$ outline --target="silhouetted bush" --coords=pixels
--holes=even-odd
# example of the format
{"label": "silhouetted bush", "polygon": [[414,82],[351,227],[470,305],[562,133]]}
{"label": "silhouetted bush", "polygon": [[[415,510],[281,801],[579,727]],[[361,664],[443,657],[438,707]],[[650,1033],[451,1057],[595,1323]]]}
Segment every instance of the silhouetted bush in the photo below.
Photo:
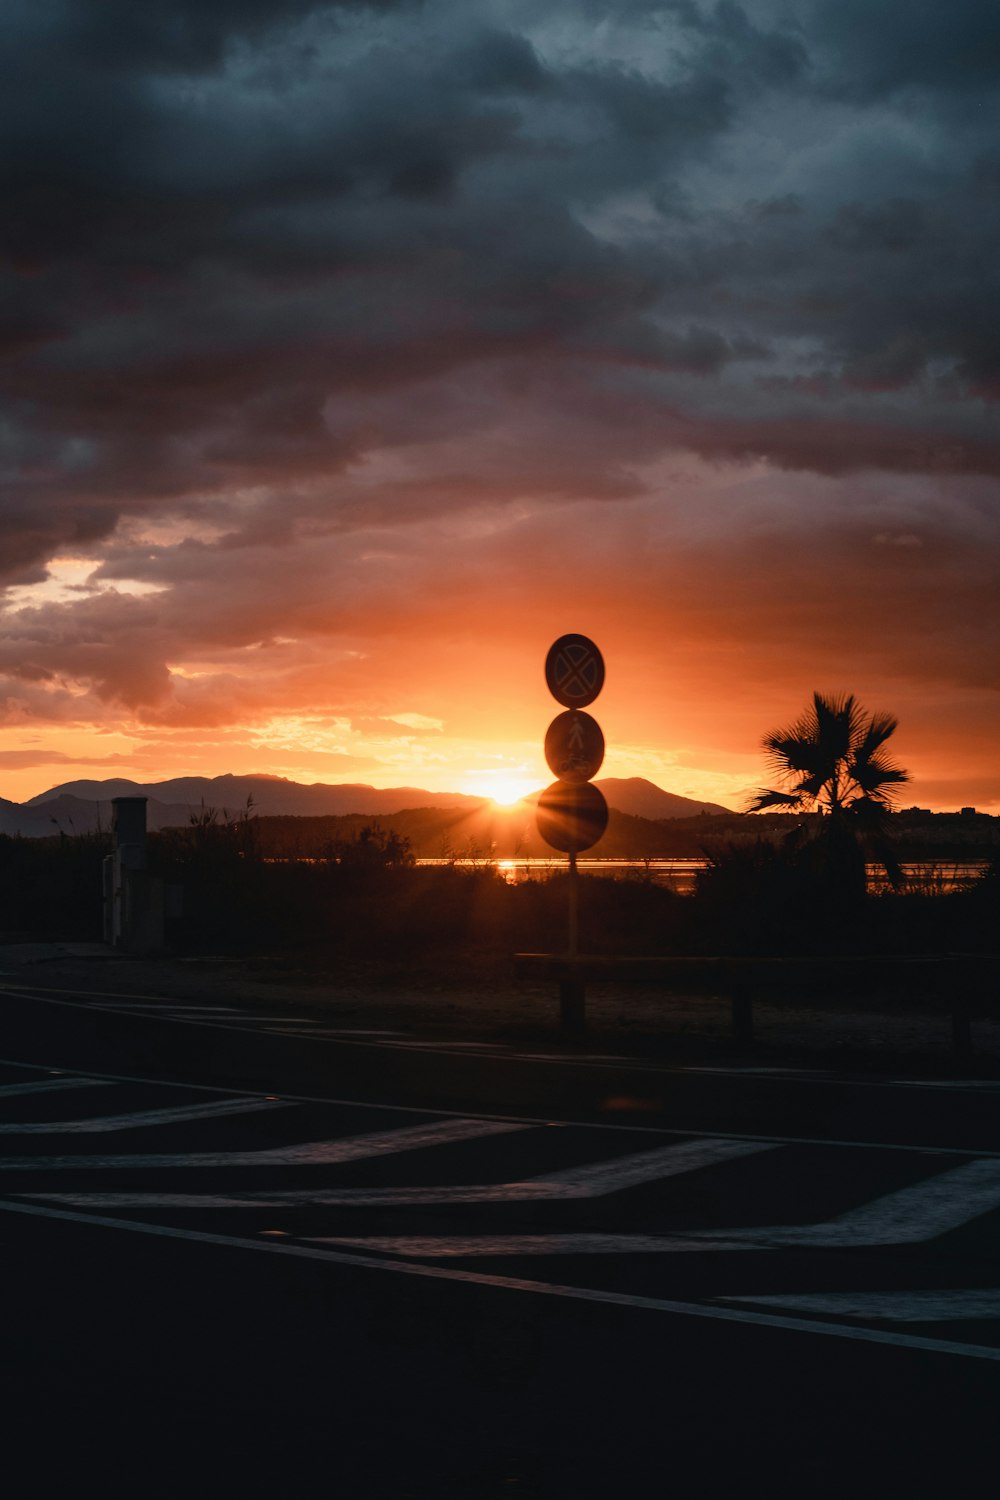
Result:
{"label": "silhouetted bush", "polygon": [[0,836],[0,928],[5,934],[33,939],[98,941],[102,934],[102,861],[111,848],[110,833],[97,832],[77,835],[60,834],[41,839]]}
{"label": "silhouetted bush", "polygon": [[[182,891],[180,910],[168,923],[167,946],[177,951],[257,954],[310,953],[364,960],[450,960],[466,953],[510,954],[516,951],[564,951],[567,943],[567,876],[508,884],[491,865],[415,867],[404,842],[374,826],[321,861],[267,861],[255,847],[253,818],[220,818],[208,812],[187,827],[149,836],[149,870]],[[996,952],[1000,938],[1000,871],[996,865],[967,891],[857,896],[854,882],[840,882],[817,854],[818,839],[800,846],[762,841],[716,848],[694,896],[680,896],[650,879],[581,876],[579,888],[579,934],[581,950],[609,954],[730,954]],[[102,859],[111,847],[107,834],[37,840],[0,837],[0,928],[30,938],[99,940],[102,930]]]}
{"label": "silhouetted bush", "polygon": [[775,843],[761,838],[752,842],[729,842],[710,853],[708,867],[698,875],[694,926],[700,943],[720,953],[747,954],[865,951],[874,943],[872,898],[866,896],[864,858],[855,841],[847,837],[832,823],[820,833],[800,839],[792,836]]}

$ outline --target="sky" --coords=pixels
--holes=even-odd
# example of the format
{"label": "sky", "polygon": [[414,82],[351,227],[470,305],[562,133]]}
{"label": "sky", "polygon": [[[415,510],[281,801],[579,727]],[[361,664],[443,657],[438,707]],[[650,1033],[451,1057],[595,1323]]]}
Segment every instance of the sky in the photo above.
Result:
{"label": "sky", "polygon": [[740,808],[767,777],[760,736],[800,715],[814,690],[848,693],[899,718],[892,752],[912,774],[903,805],[1000,811],[999,344],[1000,18],[983,0],[615,0],[413,0],[328,4],[300,0],[5,0],[0,30],[0,796],[19,801],[69,779],[262,772],[296,779],[506,794],[546,784],[543,732],[558,709],[543,684],[545,651],[565,631],[589,634],[604,652],[608,684],[592,708],[608,743],[602,775],[645,776],[673,792]]}

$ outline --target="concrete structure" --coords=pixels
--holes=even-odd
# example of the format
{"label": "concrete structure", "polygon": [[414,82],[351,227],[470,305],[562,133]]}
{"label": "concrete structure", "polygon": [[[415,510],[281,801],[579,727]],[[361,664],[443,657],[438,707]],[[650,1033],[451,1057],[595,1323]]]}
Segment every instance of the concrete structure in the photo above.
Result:
{"label": "concrete structure", "polygon": [[147,867],[146,825],[146,797],[121,797],[112,800],[114,850],[104,861],[104,940],[110,945],[130,952],[147,953],[162,948],[164,941],[164,886],[162,880],[148,874]]}

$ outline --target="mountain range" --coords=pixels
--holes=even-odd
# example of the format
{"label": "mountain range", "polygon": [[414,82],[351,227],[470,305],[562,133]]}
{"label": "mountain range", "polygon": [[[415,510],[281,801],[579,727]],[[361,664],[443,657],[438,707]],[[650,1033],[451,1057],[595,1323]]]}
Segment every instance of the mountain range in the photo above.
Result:
{"label": "mountain range", "polygon": [[[221,815],[234,816],[251,804],[256,816],[340,816],[355,814],[381,818],[414,808],[475,809],[490,805],[488,798],[407,787],[380,789],[363,784],[302,784],[271,775],[226,775],[211,778],[191,776],[144,784],[127,779],[81,780],[60,784],[20,804],[0,798],[0,833],[33,837],[50,836],[55,833],[79,834],[110,826],[112,798],[146,796],[149,829],[186,825],[203,810],[214,809]],[[597,782],[612,810],[651,820],[676,819],[729,811],[720,805],[687,798],[666,791],[644,778],[607,778]],[[532,803],[537,793],[524,799]]]}

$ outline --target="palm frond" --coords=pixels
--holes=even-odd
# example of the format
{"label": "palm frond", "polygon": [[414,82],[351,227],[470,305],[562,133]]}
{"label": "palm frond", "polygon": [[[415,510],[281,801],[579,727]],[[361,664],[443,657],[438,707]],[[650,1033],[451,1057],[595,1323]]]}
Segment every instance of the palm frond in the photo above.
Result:
{"label": "palm frond", "polygon": [[814,691],[813,704],[818,734],[817,738],[829,758],[840,759],[847,755],[857,735],[859,712],[854,695],[828,696]]}
{"label": "palm frond", "polygon": [[893,715],[883,714],[872,714],[860,738],[854,747],[854,756],[859,759],[870,759],[894,732],[898,726],[898,721]]}
{"label": "palm frond", "polygon": [[852,779],[864,796],[885,798],[891,795],[887,789],[904,784],[910,780],[909,773],[896,766],[884,756],[877,753],[865,760],[853,756],[848,766],[848,771]]}
{"label": "palm frond", "polygon": [[794,792],[784,792],[772,789],[759,789],[758,794],[748,806],[747,811],[752,812],[762,811],[772,807],[781,807],[798,810],[802,805],[802,797]]}
{"label": "palm frond", "polygon": [[764,737],[762,744],[770,762],[776,769],[786,775],[789,771],[810,772],[817,770],[817,757],[815,740],[799,726],[792,726],[786,729],[774,731]]}

